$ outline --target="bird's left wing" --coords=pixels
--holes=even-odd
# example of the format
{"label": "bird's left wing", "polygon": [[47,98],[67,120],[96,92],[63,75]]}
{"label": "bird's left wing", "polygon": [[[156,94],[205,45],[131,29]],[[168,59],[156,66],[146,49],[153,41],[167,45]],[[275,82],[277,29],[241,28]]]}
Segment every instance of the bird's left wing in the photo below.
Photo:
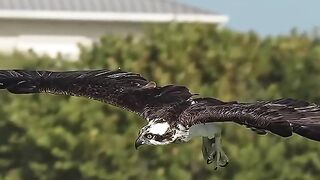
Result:
{"label": "bird's left wing", "polygon": [[175,102],[184,101],[192,96],[187,88],[181,86],[167,85],[169,86],[160,87],[156,86],[154,82],[147,81],[146,79],[137,74],[129,72],[125,72],[120,70],[115,71],[101,70],[77,71],[54,72],[50,71],[39,71],[17,70],[0,70],[0,89],[6,89],[11,92],[17,94],[40,93],[62,94],[76,96],[82,96],[118,106],[137,113],[144,116],[145,118],[149,115],[145,113],[146,109],[150,109],[154,110],[161,107],[163,105]]}
{"label": "bird's left wing", "polygon": [[265,130],[284,137],[291,136],[293,132],[305,137],[315,140],[320,141],[320,106],[303,101],[291,99],[282,99],[271,101],[252,103],[242,103],[232,102],[226,103],[208,98],[204,99],[195,100],[193,104],[180,115],[180,121],[189,126],[202,123],[217,122],[233,122],[263,131]]}

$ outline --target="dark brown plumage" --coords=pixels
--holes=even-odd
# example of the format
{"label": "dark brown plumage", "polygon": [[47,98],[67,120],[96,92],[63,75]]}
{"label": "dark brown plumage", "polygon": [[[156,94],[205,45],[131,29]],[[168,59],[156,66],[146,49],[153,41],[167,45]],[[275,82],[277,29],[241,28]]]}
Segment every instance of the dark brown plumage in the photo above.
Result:
{"label": "dark brown plumage", "polygon": [[114,71],[101,70],[79,71],[56,72],[48,71],[7,70],[0,70],[0,89],[6,89],[12,93],[18,94],[41,93],[62,94],[74,96],[81,96],[97,100],[124,108],[143,116],[144,118],[155,117],[156,111],[160,114],[165,109],[169,110],[172,104],[184,102],[192,96],[192,95],[186,87],[181,86],[169,85],[162,87],[156,86],[154,82],[149,81],[137,74],[129,72],[125,72],[120,70]]}
{"label": "dark brown plumage", "polygon": [[259,132],[269,131],[278,135],[285,137],[291,136],[293,132],[314,140],[320,141],[320,109],[318,105],[292,99],[283,99],[271,101],[252,103],[223,102],[212,98],[193,98],[193,96],[186,87],[171,85],[160,87],[142,77],[138,74],[128,72],[118,71],[95,70],[89,71],[72,71],[62,72],[40,71],[12,70],[0,70],[0,89],[6,89],[11,92],[17,94],[40,93],[64,94],[75,96],[83,96],[121,107],[137,113],[142,116],[147,120],[159,118],[163,118],[172,125],[181,124],[188,128],[196,124],[216,122],[232,121],[255,129]]}
{"label": "dark brown plumage", "polygon": [[185,110],[180,116],[179,119],[184,125],[191,126],[196,124],[214,122],[226,122],[231,121],[259,130],[266,130],[283,137],[291,136],[293,132],[314,140],[320,141],[320,107],[315,104],[311,104],[307,102],[293,99],[282,99],[271,101],[252,103],[244,103],[230,102],[226,103],[216,100],[206,98],[204,99],[195,100],[196,102]]}

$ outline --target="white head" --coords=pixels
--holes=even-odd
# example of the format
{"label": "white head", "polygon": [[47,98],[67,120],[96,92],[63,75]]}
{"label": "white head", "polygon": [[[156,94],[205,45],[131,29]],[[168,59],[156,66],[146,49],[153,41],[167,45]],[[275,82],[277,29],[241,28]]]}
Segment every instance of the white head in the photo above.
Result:
{"label": "white head", "polygon": [[169,123],[162,119],[153,119],[155,120],[150,120],[148,124],[145,126],[141,128],[140,132],[135,144],[136,148],[143,144],[152,145],[164,145],[169,144],[175,141],[177,137],[176,136],[177,129],[173,127],[171,127]]}

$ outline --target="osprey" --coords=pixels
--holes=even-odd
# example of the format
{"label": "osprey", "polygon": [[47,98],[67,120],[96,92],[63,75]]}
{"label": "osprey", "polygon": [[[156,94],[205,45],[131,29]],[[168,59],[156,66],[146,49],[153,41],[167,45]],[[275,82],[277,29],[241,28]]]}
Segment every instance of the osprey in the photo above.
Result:
{"label": "osprey", "polygon": [[195,137],[202,137],[203,141],[202,153],[208,164],[213,164],[214,168],[227,166],[229,159],[221,148],[221,131],[218,124],[222,122],[233,122],[247,126],[259,134],[266,134],[267,131],[284,137],[288,137],[295,133],[313,140],[320,141],[320,109],[318,105],[299,100],[289,99],[281,99],[270,101],[251,103],[225,102],[212,98],[196,98],[186,87],[174,85],[158,86],[153,82],[149,81],[137,74],[120,70],[114,71],[101,70],[56,72],[46,71],[8,70],[0,70],[0,89],[6,89],[12,93],[18,94],[39,93],[43,93],[62,94],[74,96],[82,96],[100,101],[124,108],[128,110],[136,113],[147,121],[147,125],[141,128],[137,139],[134,144],[136,148],[142,145],[164,145],[172,143],[186,142]]}

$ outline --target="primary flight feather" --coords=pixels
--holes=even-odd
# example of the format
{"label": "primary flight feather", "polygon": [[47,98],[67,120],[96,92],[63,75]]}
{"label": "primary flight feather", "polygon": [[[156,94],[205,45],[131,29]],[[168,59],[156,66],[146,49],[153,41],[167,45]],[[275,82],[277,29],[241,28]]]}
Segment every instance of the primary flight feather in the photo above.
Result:
{"label": "primary flight feather", "polygon": [[57,72],[47,71],[9,70],[0,70],[0,89],[6,89],[12,93],[18,94],[41,93],[63,94],[74,96],[81,96],[97,100],[123,108],[138,114],[148,121],[148,124],[141,128],[139,135],[135,143],[136,148],[143,144],[152,145],[163,145],[178,142],[188,142],[191,138],[199,136],[203,138],[203,145],[202,149],[203,155],[209,165],[212,163],[215,168],[227,166],[229,160],[220,145],[221,131],[217,123],[220,122],[235,122],[248,127],[260,134],[264,134],[270,132],[285,137],[290,136],[295,133],[313,140],[320,141],[320,109],[318,105],[299,100],[289,99],[281,99],[277,100],[252,103],[225,102],[212,98],[195,98],[193,94],[184,86],[169,85],[161,87],[137,74],[119,70],[115,71],[99,70]]}

